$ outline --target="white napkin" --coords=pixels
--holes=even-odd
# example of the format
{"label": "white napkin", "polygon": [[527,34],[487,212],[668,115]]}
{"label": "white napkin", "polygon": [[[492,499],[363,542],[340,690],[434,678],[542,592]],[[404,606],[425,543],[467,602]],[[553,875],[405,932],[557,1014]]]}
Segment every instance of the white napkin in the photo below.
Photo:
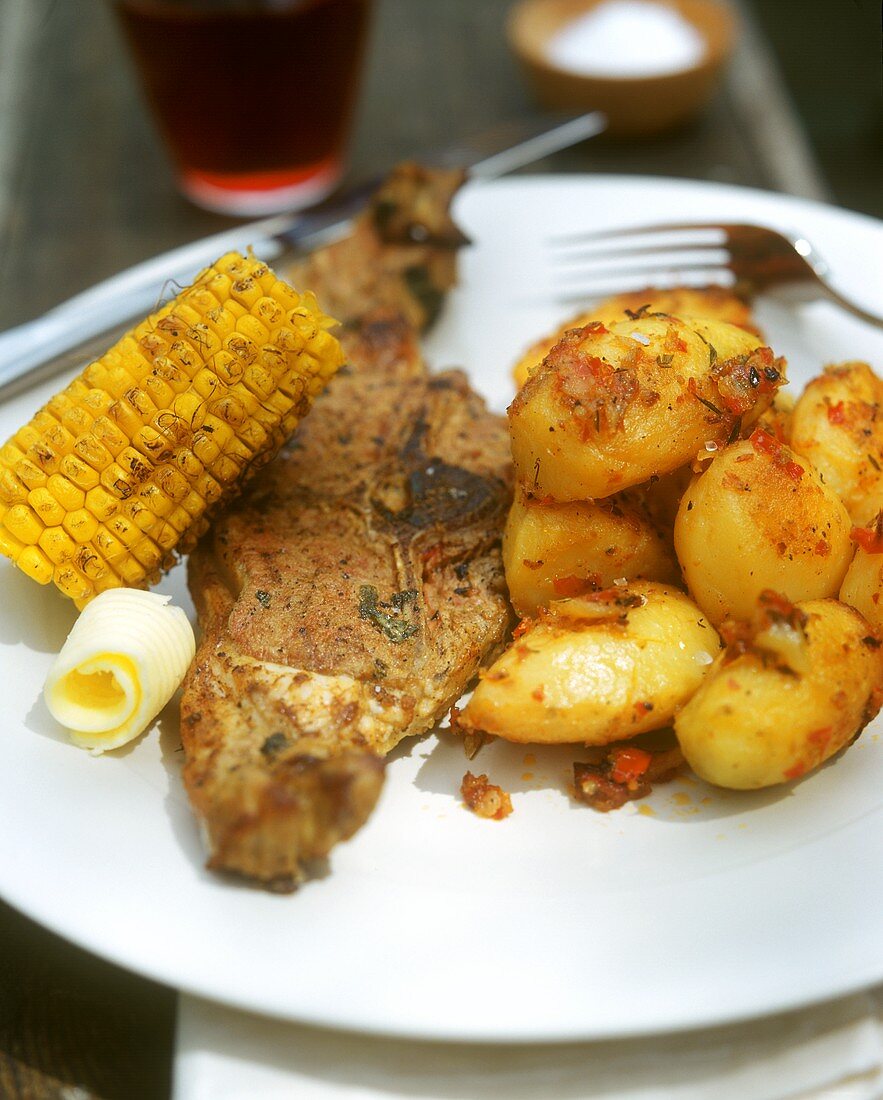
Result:
{"label": "white napkin", "polygon": [[799,1100],[878,1100],[883,1094],[883,987],[878,990],[792,1013],[736,1025],[646,1039],[529,1046],[439,1044],[375,1038],[277,1022],[245,1014],[184,995],[180,996],[173,1100],[517,1100]]}

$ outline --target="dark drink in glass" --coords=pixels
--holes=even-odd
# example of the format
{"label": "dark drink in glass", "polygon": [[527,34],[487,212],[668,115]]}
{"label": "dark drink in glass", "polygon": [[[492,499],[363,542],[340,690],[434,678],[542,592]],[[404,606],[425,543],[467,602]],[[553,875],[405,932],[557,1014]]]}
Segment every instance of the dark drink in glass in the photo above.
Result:
{"label": "dark drink in glass", "polygon": [[359,76],[371,0],[113,0],[139,69],[145,91],[175,162],[182,191],[199,205],[231,214],[257,214],[307,205],[324,197],[340,178]]}

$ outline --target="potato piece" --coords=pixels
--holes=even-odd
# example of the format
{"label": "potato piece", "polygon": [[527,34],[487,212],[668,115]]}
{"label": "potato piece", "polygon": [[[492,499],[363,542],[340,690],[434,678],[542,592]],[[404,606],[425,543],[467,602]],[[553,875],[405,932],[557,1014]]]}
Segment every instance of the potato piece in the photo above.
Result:
{"label": "potato piece", "polygon": [[724,287],[710,286],[705,288],[679,287],[665,289],[649,288],[622,294],[603,300],[589,310],[570,319],[559,327],[556,332],[534,343],[512,369],[516,385],[519,389],[567,331],[588,325],[595,321],[608,325],[627,319],[627,312],[663,313],[678,317],[701,317],[726,322],[744,329],[756,335],[761,336],[748,304]]}
{"label": "potato piece", "polygon": [[[671,317],[646,317],[605,327],[599,324],[566,334],[519,393],[508,411],[516,476],[528,493],[561,501],[601,498],[674,470],[691,461],[709,440],[719,445],[765,409],[782,379],[783,364],[753,336],[730,325],[701,321],[687,323]],[[726,357],[715,352],[718,346],[726,348]]]}
{"label": "potato piece", "polygon": [[880,512],[869,527],[853,529],[851,537],[857,545],[856,551],[842,584],[839,596],[840,600],[858,611],[881,637],[883,637],[883,543],[883,512]]}
{"label": "potato piece", "polygon": [[690,592],[707,617],[717,625],[728,617],[747,619],[752,615],[759,593],[771,588],[796,601],[837,595],[853,554],[849,518],[843,505],[806,460],[798,463],[792,451],[760,428],[749,439],[726,447],[691,485],[681,501],[674,529],[676,551]]}
{"label": "potato piece", "polygon": [[760,632],[751,643],[729,647],[716,661],[712,671],[674,721],[676,734],[688,763],[701,778],[719,786],[736,789],[755,789],[783,783],[806,774],[843,747],[877,714],[883,680],[883,651],[859,613],[831,599],[806,601],[796,606],[804,625],[797,624],[804,638],[804,670],[798,672],[783,662],[774,648],[765,648],[770,639]]}
{"label": "potato piece", "polygon": [[552,604],[537,620],[525,622],[513,646],[484,675],[458,721],[465,730],[487,732],[515,742],[605,744],[670,724],[676,709],[690,698],[709,668],[720,645],[718,636],[683,592],[657,583],[639,581],[614,589]]}
{"label": "potato piece", "polygon": [[843,500],[854,522],[860,525],[868,524],[883,506],[883,382],[865,362],[850,362],[827,368],[824,374],[811,381],[795,406],[792,421],[792,448],[815,465],[826,482]]}
{"label": "potato piece", "polygon": [[[709,348],[708,354],[712,367],[717,368],[715,376],[722,378],[727,373],[722,364],[728,360],[746,355],[748,350],[763,347],[763,339],[755,332],[711,317],[679,313],[678,317],[700,336]],[[755,391],[759,389],[768,395],[762,404],[763,409],[767,407],[773,398],[776,387],[764,387],[763,380],[759,378],[747,386],[747,369],[744,377],[746,390],[753,399],[750,404],[753,408],[757,395]],[[729,395],[722,385],[721,393],[725,400]],[[761,410],[756,408],[752,419],[756,419]],[[785,382],[783,377],[777,380],[777,386]],[[760,365],[756,364],[759,371]]]}
{"label": "potato piece", "polygon": [[532,615],[555,600],[580,595],[594,588],[608,588],[619,578],[633,579],[638,577],[676,584],[680,582],[680,572],[673,551],[650,521],[638,497],[627,492],[596,502],[547,503],[528,498],[517,489],[503,536],[503,560],[511,601],[520,616]]}

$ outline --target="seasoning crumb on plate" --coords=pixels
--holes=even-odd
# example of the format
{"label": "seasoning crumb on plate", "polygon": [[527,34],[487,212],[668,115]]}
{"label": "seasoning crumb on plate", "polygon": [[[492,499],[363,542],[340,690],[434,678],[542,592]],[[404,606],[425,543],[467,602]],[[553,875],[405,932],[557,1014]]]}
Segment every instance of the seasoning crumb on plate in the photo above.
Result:
{"label": "seasoning crumb on plate", "polygon": [[476,776],[467,771],[462,780],[460,791],[466,807],[479,816],[496,820],[501,820],[511,814],[513,810],[510,795],[497,785],[491,784],[486,773]]}

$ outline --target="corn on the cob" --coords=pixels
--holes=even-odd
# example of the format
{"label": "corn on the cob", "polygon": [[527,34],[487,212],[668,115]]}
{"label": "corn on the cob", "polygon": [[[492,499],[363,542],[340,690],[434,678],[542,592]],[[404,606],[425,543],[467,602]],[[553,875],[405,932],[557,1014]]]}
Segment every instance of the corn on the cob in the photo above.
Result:
{"label": "corn on the cob", "polygon": [[321,313],[312,293],[298,294],[258,260],[231,252],[201,274],[195,283],[131,331],[57,395],[0,449],[0,551],[41,584],[52,582],[81,608],[98,592],[117,586],[146,587],[180,554],[189,551],[208,525],[207,511],[236,494],[251,474],[273,457],[344,359],[338,341],[326,330],[335,322]]}

